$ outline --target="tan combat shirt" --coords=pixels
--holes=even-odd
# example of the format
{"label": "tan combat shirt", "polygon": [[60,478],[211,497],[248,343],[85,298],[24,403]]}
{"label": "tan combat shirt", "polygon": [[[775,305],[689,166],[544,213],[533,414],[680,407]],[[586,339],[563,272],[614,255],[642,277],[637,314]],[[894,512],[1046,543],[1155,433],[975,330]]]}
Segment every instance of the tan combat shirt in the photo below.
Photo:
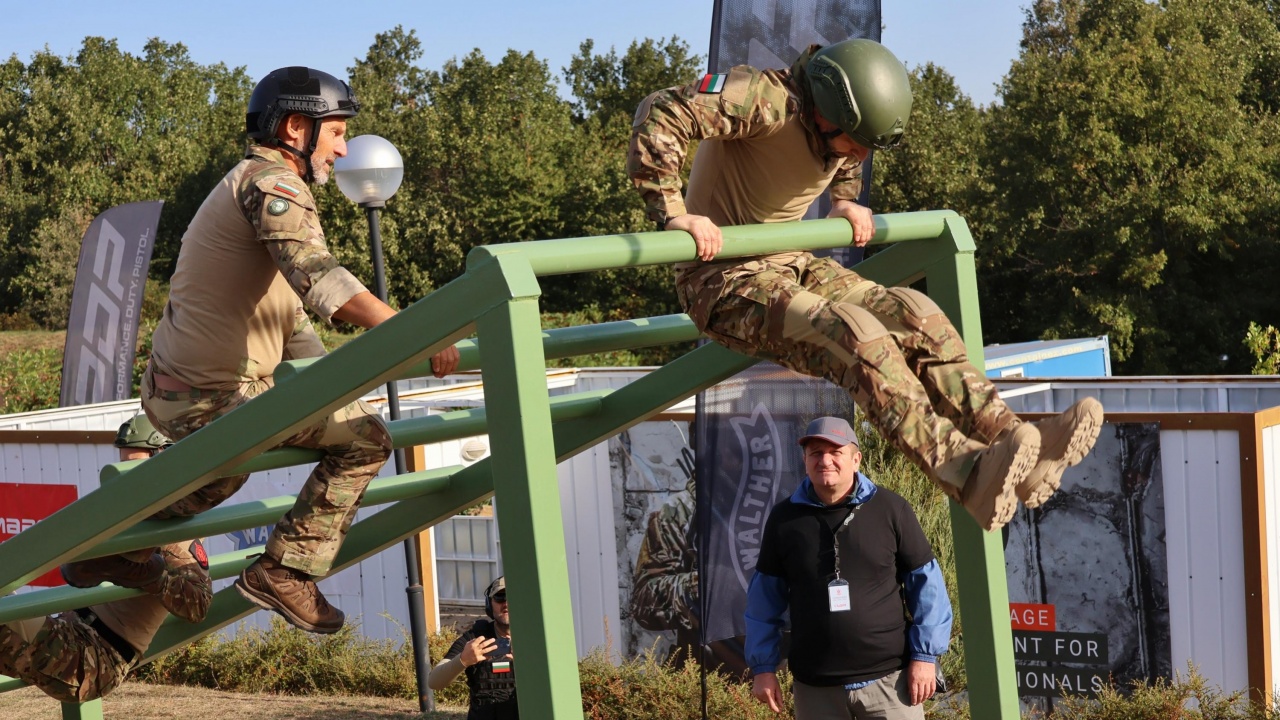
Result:
{"label": "tan combat shirt", "polygon": [[367,288],[337,262],[327,248],[310,189],[274,149],[251,145],[245,159],[235,166],[207,197],[184,234],[165,312],[154,334],[152,360],[156,372],[169,375],[197,388],[226,389],[271,376],[293,334],[302,330],[306,315],[300,312],[302,302],[327,322],[340,307]]}
{"label": "tan combat shirt", "polygon": [[177,615],[190,622],[198,622],[204,618],[211,602],[212,587],[202,549],[200,561],[194,556],[190,543],[174,543],[160,548],[166,567],[163,575],[155,588],[148,587],[145,595],[93,606],[91,610],[110,628],[141,653],[146,651],[169,612],[166,605]]}
{"label": "tan combat shirt", "polygon": [[[829,154],[812,121],[812,103],[804,90],[804,68],[817,46],[811,46],[789,70],[761,70],[739,65],[729,71],[719,92],[700,92],[701,82],[656,92],[644,100],[636,112],[627,165],[628,173],[644,199],[648,217],[658,223],[687,213],[704,215],[720,226],[799,220],[810,205],[829,186],[834,199],[856,200],[862,189],[862,164]],[[681,196],[680,171],[692,140],[705,140],[698,147],[686,196]],[[789,252],[778,259],[793,257]]]}

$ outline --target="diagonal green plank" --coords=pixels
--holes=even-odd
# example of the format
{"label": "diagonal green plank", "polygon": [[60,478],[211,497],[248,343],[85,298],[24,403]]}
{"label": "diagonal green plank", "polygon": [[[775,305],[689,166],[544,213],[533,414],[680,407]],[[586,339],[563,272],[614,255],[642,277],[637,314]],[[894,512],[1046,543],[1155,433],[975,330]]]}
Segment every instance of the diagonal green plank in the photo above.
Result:
{"label": "diagonal green plank", "polygon": [[466,314],[456,312],[460,306],[477,311],[502,303],[503,280],[482,269],[462,277],[317,362],[308,374],[279,385],[214,422],[129,472],[129,482],[112,483],[92,492],[0,546],[0,595],[12,590],[108,538],[216,476],[272,446],[317,417],[352,400],[464,336],[472,327]]}

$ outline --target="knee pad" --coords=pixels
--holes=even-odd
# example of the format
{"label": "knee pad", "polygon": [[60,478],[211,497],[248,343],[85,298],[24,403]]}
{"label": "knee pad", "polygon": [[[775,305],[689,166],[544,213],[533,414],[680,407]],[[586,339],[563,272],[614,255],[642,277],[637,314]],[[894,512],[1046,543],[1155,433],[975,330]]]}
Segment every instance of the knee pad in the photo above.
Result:
{"label": "knee pad", "polygon": [[918,325],[923,325],[919,321],[927,319],[937,315],[944,315],[943,311],[933,300],[923,293],[910,288],[902,287],[894,287],[886,289],[886,294],[898,300],[903,306],[907,312],[906,318],[914,319]]}
{"label": "knee pad", "polygon": [[895,287],[887,290],[886,294],[899,302],[904,310],[902,320],[905,325],[924,336],[932,347],[932,353],[945,362],[964,361],[967,357],[967,351],[961,337],[940,307],[924,293],[906,287]]}
{"label": "knee pad", "polygon": [[889,331],[884,325],[873,313],[859,306],[844,302],[832,304],[832,311],[841,318],[849,329],[856,344],[863,344],[877,340],[890,335]]}

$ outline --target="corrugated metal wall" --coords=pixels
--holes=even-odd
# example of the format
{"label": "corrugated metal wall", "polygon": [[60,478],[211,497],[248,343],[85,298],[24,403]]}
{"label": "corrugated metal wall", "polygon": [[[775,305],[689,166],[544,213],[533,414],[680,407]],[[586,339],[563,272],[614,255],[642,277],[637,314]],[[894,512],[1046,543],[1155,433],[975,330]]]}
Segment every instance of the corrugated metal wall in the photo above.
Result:
{"label": "corrugated metal wall", "polygon": [[1230,691],[1248,688],[1248,659],[1246,653],[1245,570],[1241,528],[1241,499],[1239,433],[1233,430],[1162,430],[1160,435],[1165,501],[1172,659],[1174,671],[1185,671],[1187,661],[1193,659],[1200,673],[1213,683]]}

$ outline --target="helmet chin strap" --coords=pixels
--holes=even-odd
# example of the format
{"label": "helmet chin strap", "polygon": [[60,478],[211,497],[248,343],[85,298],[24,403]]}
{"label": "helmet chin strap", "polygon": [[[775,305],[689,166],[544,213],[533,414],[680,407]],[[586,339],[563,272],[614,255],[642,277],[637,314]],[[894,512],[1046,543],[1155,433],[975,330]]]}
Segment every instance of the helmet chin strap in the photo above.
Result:
{"label": "helmet chin strap", "polygon": [[296,148],[277,137],[271,139],[272,145],[299,158],[304,166],[303,179],[306,183],[311,184],[315,181],[311,160],[317,145],[321,122],[320,118],[312,118],[312,133],[305,152]]}

